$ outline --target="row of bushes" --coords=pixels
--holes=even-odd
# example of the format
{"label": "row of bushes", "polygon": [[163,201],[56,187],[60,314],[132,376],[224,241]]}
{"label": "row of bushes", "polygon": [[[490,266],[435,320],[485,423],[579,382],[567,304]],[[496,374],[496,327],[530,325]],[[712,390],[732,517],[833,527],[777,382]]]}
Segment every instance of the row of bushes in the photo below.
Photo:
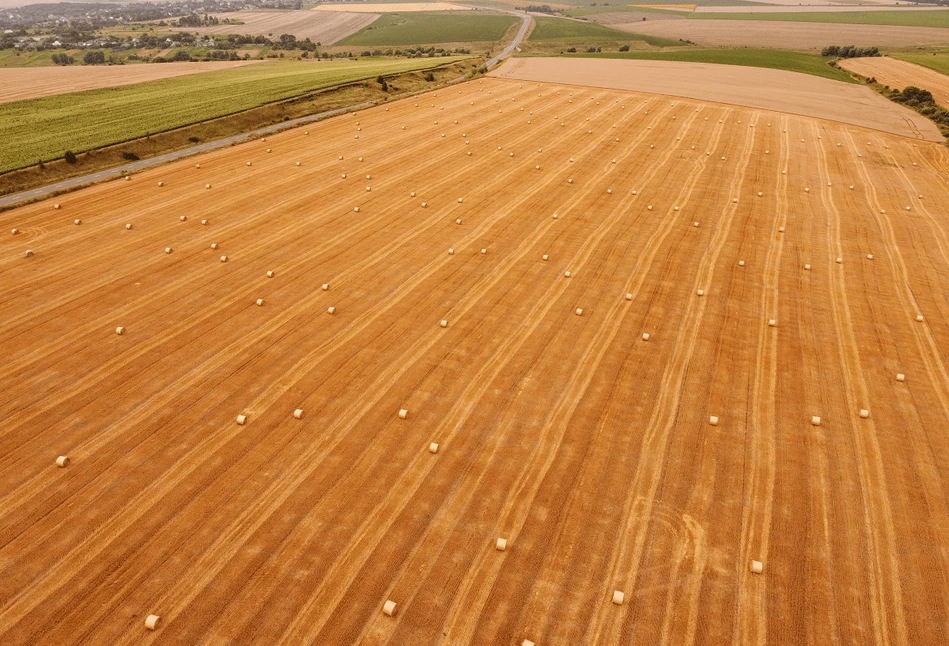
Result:
{"label": "row of bushes", "polygon": [[914,86],[908,86],[901,91],[894,89],[890,91],[889,98],[894,101],[910,107],[939,124],[949,127],[949,110],[948,110],[937,105],[931,92],[927,90]]}
{"label": "row of bushes", "polygon": [[[89,51],[83,56],[82,61],[83,65],[97,65],[106,63],[106,59],[105,54],[101,51]],[[57,65],[67,66],[76,63],[74,58],[65,53],[58,53],[51,56],[52,62]]]}
{"label": "row of bushes", "polygon": [[833,45],[824,48],[821,52],[821,56],[826,57],[852,58],[867,57],[876,57],[881,56],[878,47],[860,48],[853,46],[839,46]]}

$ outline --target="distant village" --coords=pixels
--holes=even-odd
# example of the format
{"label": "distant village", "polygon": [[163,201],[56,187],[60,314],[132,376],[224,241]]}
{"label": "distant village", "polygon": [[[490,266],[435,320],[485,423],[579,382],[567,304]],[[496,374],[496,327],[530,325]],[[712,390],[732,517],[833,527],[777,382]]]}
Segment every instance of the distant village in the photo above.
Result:
{"label": "distant village", "polygon": [[[288,9],[300,8],[301,1],[261,0],[189,0],[163,3],[135,3],[123,5],[98,3],[94,4],[65,3],[35,4],[13,9],[0,10],[0,49],[15,49],[25,51],[37,51],[59,49],[109,49],[116,51],[146,47],[156,48],[189,47],[214,47],[222,45],[210,37],[200,37],[183,31],[172,37],[154,37],[144,33],[137,36],[119,37],[100,34],[105,29],[149,22],[156,27],[196,27],[226,24],[230,21],[210,15],[249,9],[271,8]],[[248,43],[269,44],[269,40],[262,37],[246,37],[246,42],[227,42],[237,46]]]}

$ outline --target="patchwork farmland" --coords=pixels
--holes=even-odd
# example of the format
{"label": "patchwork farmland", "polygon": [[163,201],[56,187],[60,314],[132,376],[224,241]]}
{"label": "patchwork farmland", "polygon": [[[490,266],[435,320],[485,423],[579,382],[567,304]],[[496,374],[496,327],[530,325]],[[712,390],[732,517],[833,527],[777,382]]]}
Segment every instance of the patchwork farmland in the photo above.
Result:
{"label": "patchwork farmland", "polygon": [[949,220],[949,152],[944,146],[808,117],[634,92],[487,78],[312,125],[0,213],[0,352],[0,643],[523,644],[937,644],[949,626],[949,510],[945,493],[949,461]]}

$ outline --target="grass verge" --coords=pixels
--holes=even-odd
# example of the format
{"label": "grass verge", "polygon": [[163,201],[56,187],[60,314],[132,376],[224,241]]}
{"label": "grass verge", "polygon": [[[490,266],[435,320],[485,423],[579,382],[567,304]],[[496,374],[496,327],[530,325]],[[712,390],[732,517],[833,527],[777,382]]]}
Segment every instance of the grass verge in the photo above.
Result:
{"label": "grass verge", "polygon": [[295,118],[374,100],[382,100],[396,92],[416,92],[459,77],[477,67],[481,61],[465,60],[431,70],[435,81],[426,81],[424,71],[415,71],[387,77],[390,91],[386,94],[375,80],[355,82],[345,86],[324,89],[226,116],[78,154],[76,164],[68,164],[61,159],[0,174],[0,195],[27,190],[75,177],[118,166],[127,163],[126,153],[145,159],[196,145],[194,139],[202,142],[215,140]]}

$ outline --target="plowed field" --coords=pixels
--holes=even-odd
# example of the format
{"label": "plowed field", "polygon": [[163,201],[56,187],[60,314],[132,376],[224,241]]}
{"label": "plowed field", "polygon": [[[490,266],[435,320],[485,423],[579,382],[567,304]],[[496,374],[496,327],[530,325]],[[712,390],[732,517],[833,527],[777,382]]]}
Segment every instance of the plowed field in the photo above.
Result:
{"label": "plowed field", "polygon": [[[949,191],[946,147],[808,117],[621,91],[488,79],[280,134],[0,214],[0,353],[0,644],[522,644],[938,644],[949,623]],[[149,613],[162,616],[155,633],[143,626]],[[381,612],[386,599],[398,603],[392,617]]]}

